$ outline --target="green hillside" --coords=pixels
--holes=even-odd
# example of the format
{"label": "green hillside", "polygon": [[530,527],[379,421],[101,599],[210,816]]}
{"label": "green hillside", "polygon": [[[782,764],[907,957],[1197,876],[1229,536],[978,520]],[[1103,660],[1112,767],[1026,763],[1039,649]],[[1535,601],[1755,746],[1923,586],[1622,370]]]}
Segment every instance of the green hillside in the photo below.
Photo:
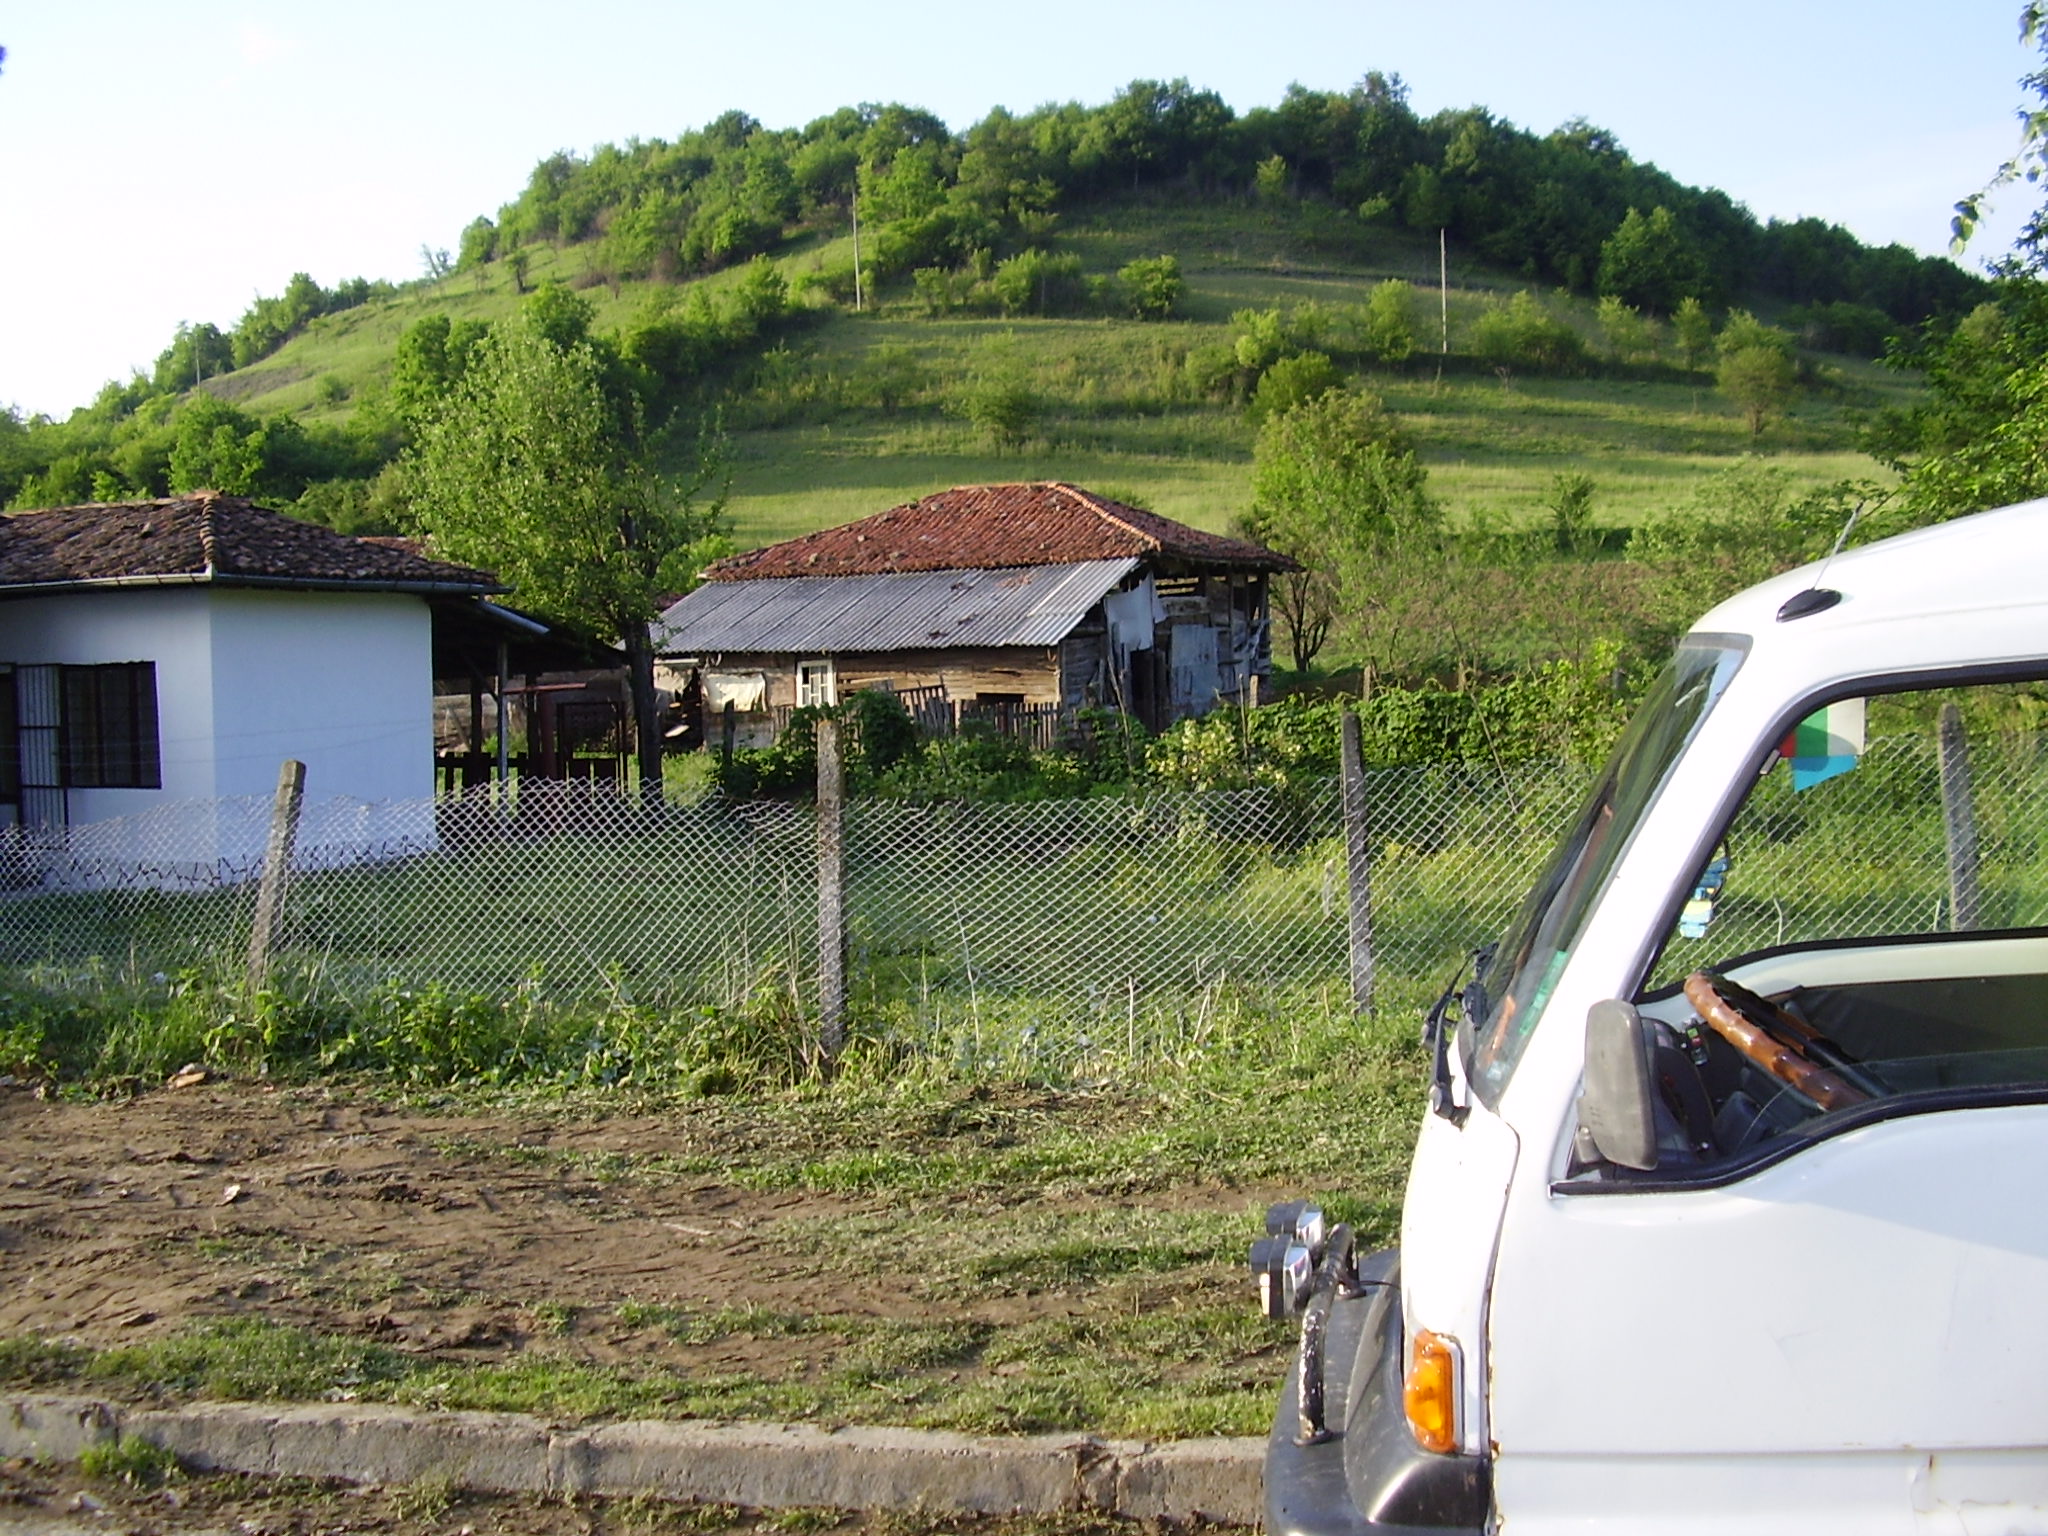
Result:
{"label": "green hillside", "polygon": [[[556,348],[589,344],[617,451],[680,476],[716,444],[732,538],[745,547],[859,517],[953,484],[1058,477],[1217,531],[1250,513],[1258,427],[1342,384],[1388,408],[1395,454],[1427,471],[1414,510],[1447,545],[1426,569],[1391,576],[1372,531],[1294,532],[1281,545],[1325,566],[1342,591],[1325,663],[1367,657],[1397,672],[1499,670],[1675,623],[1640,580],[1657,561],[1616,562],[1628,536],[1717,493],[1730,466],[1767,463],[1715,522],[1755,521],[1751,547],[1712,556],[1725,576],[1765,545],[1789,559],[1843,514],[1808,491],[1887,477],[1862,448],[1866,420],[1915,396],[1917,380],[1874,363],[1891,339],[1954,323],[1988,296],[1982,279],[1894,246],[1876,250],[1817,220],[1761,223],[1720,193],[1684,186],[1581,121],[1539,137],[1476,108],[1417,118],[1399,81],[1370,74],[1348,93],[1301,92],[1244,114],[1184,82],[1136,82],[1108,104],[993,113],[960,134],[911,107],[848,107],[798,129],[769,129],[737,112],[681,136],[548,157],[495,217],[477,217],[417,282],[320,285],[301,273],[234,323],[182,328],[154,365],[59,423],[0,414],[0,495],[12,509],[219,487],[358,533],[413,530],[412,450],[444,415],[484,337],[517,311]],[[1796,502],[1798,541],[1771,543]],[[1402,647],[1451,612],[1445,634]]]}
{"label": "green hillside", "polygon": [[[1132,259],[1172,251],[1186,276],[1185,318],[1155,323],[1111,318],[931,317],[899,283],[863,313],[823,306],[724,381],[731,446],[731,513],[740,543],[767,542],[870,513],[953,483],[1053,477],[1115,492],[1198,526],[1222,530],[1247,507],[1253,429],[1239,405],[1192,396],[1183,371],[1188,352],[1232,337],[1231,315],[1245,309],[1356,305],[1390,276],[1415,284],[1417,329],[1423,346],[1436,339],[1435,243],[1399,230],[1372,236],[1354,256],[1314,249],[1285,212],[1239,205],[1126,202],[1097,209],[1062,235],[1090,273],[1112,273]],[[1464,350],[1482,306],[1527,286],[1470,262],[1454,262],[1448,294],[1452,357],[1422,349],[1404,364],[1350,370],[1406,419],[1431,470],[1431,487],[1457,521],[1480,512],[1522,521],[1537,515],[1556,473],[1579,469],[1597,480],[1599,520],[1620,526],[1683,501],[1700,474],[1761,450],[1803,486],[1877,473],[1854,443],[1857,417],[1912,390],[1911,380],[1866,360],[1824,355],[1821,388],[1809,389],[1757,439],[1704,373],[1680,370],[1667,336],[1661,363],[1605,364],[1593,300],[1549,292],[1543,302],[1587,338],[1589,360],[1566,375],[1492,368]],[[311,425],[341,426],[388,385],[392,352],[403,329],[427,314],[494,321],[519,303],[508,275],[489,266],[411,287],[391,299],[317,319],[268,359],[207,381],[204,388],[252,412],[290,412]],[[952,408],[970,380],[993,371],[1022,376],[1044,405],[1025,443],[1001,450]],[[636,280],[580,288],[596,306],[596,330],[618,330],[679,285]],[[851,240],[795,239],[770,258],[792,282],[851,257]],[[525,282],[589,283],[586,249],[538,250]],[[735,281],[731,270],[682,285],[718,291]]]}

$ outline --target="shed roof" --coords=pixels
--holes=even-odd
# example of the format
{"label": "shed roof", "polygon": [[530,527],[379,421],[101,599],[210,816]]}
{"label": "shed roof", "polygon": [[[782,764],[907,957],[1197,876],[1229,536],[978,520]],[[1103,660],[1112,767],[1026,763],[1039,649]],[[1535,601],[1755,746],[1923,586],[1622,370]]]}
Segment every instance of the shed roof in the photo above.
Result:
{"label": "shed roof", "polygon": [[708,582],[670,606],[657,633],[657,648],[666,655],[771,652],[857,653],[948,648],[1056,645],[1140,564],[1137,558],[1123,558],[997,569],[955,569],[881,574],[862,579],[816,576]]}
{"label": "shed roof", "polygon": [[715,583],[775,578],[1023,568],[1126,558],[1248,571],[1296,570],[1292,559],[1250,541],[1208,533],[1059,481],[956,487],[869,517],[721,560],[705,570],[706,580]]}
{"label": "shed roof", "polygon": [[164,584],[202,584],[478,594],[505,590],[491,573],[424,557],[409,550],[354,538],[256,505],[247,498],[202,491],[174,497],[121,503],[99,503],[17,513],[0,519],[0,590]]}

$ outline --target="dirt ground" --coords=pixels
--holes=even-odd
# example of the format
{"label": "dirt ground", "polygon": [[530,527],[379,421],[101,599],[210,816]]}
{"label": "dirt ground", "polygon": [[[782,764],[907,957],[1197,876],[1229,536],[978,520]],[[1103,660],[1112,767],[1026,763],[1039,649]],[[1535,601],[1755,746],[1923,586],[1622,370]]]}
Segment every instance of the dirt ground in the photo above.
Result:
{"label": "dirt ground", "polygon": [[[200,1319],[248,1315],[366,1338],[407,1353],[473,1363],[506,1360],[534,1347],[589,1364],[784,1378],[813,1366],[830,1343],[815,1331],[737,1330],[699,1339],[666,1325],[662,1308],[701,1310],[749,1304],[782,1314],[983,1325],[1144,1304],[1142,1275],[1131,1287],[931,1286],[912,1243],[899,1256],[885,1238],[907,1197],[745,1189],[702,1154],[734,1129],[705,1129],[686,1109],[601,1116],[542,1107],[497,1113],[423,1112],[329,1091],[210,1080],[115,1102],[70,1102],[0,1085],[0,1338],[32,1334],[107,1348],[178,1330]],[[1176,1306],[1193,1298],[1241,1305],[1239,1275],[1208,1265],[1170,1279]],[[1237,1222],[1251,1193],[1223,1186],[1162,1192],[1165,1203]],[[854,1263],[806,1234],[820,1226],[877,1233]],[[1031,1195],[1025,1217],[1055,1221],[1063,1196],[1054,1189]],[[1102,1208],[1100,1193],[1067,1193],[1067,1206]],[[973,1200],[953,1200],[971,1222]]]}

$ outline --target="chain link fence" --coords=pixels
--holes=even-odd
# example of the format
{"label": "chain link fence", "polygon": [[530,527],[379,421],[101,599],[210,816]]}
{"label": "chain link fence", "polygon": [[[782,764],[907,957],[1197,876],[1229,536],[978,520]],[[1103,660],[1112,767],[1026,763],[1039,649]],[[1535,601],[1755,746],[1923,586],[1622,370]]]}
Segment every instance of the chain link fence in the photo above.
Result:
{"label": "chain link fence", "polygon": [[[865,1027],[926,1049],[987,1058],[1157,1054],[1244,1019],[1347,1004],[1347,867],[1337,781],[1299,788],[1113,796],[1039,803],[922,805],[854,799],[845,817],[845,950],[849,1011]],[[395,986],[669,1010],[738,1006],[770,996],[814,1008],[820,954],[818,824],[810,805],[719,801],[654,808],[553,784],[430,804],[308,803],[268,950],[273,975],[344,997]],[[0,900],[0,963],[62,985],[196,973],[232,977],[248,962],[269,801],[238,800],[163,807],[130,821],[77,828],[56,846],[13,848],[13,891]],[[1547,765],[1504,774],[1447,767],[1381,771],[1367,776],[1373,914],[1383,1001],[1419,1000],[1466,949],[1497,933],[1587,780],[1584,770]]]}
{"label": "chain link fence", "polygon": [[[843,825],[847,1013],[858,1028],[918,1050],[981,1062],[1160,1057],[1232,1028],[1285,1029],[1290,1018],[1350,1006],[1352,890],[1337,780],[1298,787],[1013,804],[852,801]],[[650,808],[571,786],[529,785],[509,795],[390,806],[308,805],[267,952],[279,982],[347,999],[384,989],[438,987],[482,998],[675,1012],[760,1005],[816,1016],[821,958],[819,825],[810,805],[718,801]],[[1707,936],[1671,939],[1659,978],[1746,950],[1812,938],[2048,923],[2048,758],[2032,735],[1977,744],[1967,791],[1967,859],[1959,863],[1957,801],[1931,739],[1874,740],[1854,772],[1795,794],[1782,773],[1764,779],[1727,837],[1730,872]],[[13,842],[0,909],[0,964],[59,988],[189,974],[235,979],[248,962],[269,803],[233,801],[163,807],[129,822],[80,827],[50,847]],[[1468,950],[1497,936],[1588,784],[1586,769],[1541,764],[1507,771],[1440,766],[1368,772],[1362,797],[1376,999],[1384,1010],[1423,1005]],[[1967,866],[1970,912],[1956,914],[1958,869]]]}

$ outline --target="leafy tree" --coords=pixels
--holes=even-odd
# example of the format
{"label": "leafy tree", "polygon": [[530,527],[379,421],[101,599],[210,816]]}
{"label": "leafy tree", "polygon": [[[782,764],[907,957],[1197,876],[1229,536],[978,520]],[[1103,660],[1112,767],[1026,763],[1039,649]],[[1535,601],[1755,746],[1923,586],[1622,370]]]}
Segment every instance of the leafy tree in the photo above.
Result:
{"label": "leafy tree", "polygon": [[1255,194],[1259,202],[1269,205],[1278,205],[1287,201],[1289,194],[1289,172],[1285,158],[1275,153],[1259,163],[1255,170],[1254,181]]}
{"label": "leafy tree", "polygon": [[1679,304],[1672,314],[1673,330],[1684,366],[1689,370],[1696,370],[1712,351],[1714,334],[1712,320],[1698,298],[1688,294]]}
{"label": "leafy tree", "polygon": [[456,262],[456,270],[467,270],[483,265],[497,256],[499,231],[495,223],[487,217],[479,216],[464,228],[460,237]]}
{"label": "leafy tree", "polygon": [[1654,360],[1657,352],[1657,324],[1614,294],[1600,298],[1597,315],[1607,351],[1614,361],[1623,364]]}
{"label": "leafy tree", "polygon": [[1082,292],[1082,270],[1079,256],[1069,253],[1056,254],[1032,248],[998,263],[991,281],[992,290],[1006,315],[1025,312],[1043,315],[1058,313],[1072,307]]}
{"label": "leafy tree", "polygon": [[[2048,0],[2026,0],[2019,12],[2020,43],[2041,49],[2045,65],[2021,78],[2020,85],[2038,104],[2020,110],[2021,142],[2013,155],[2000,165],[1984,188],[1959,200],[1952,225],[1954,248],[1959,251],[1972,238],[1990,192],[2020,180],[2035,184],[2048,172]],[[2048,204],[2032,213],[2016,243],[2027,269],[2039,273],[2048,255]]]}
{"label": "leafy tree", "polygon": [[1578,472],[1561,472],[1553,477],[1552,485],[1544,504],[1551,511],[1554,546],[1560,555],[1574,557],[1587,553],[1594,545],[1592,510],[1595,483],[1591,476]]}
{"label": "leafy tree", "polygon": [[1797,368],[1790,337],[1781,330],[1761,324],[1745,311],[1733,312],[1717,341],[1716,385],[1723,395],[1744,414],[1753,437],[1759,436],[1770,416],[1782,410],[1797,390]]}
{"label": "leafy tree", "polygon": [[1551,313],[1525,289],[1513,295],[1505,304],[1491,302],[1474,323],[1471,340],[1476,354],[1501,369],[1522,366],[1558,373],[1579,364],[1583,358],[1584,344],[1575,329]]}
{"label": "leafy tree", "polygon": [[1248,418],[1256,424],[1343,385],[1343,376],[1326,353],[1310,351],[1282,358],[1265,371],[1254,390],[1247,411]]}
{"label": "leafy tree", "polygon": [[209,322],[195,325],[180,325],[171,345],[158,355],[152,377],[153,386],[158,392],[173,393],[195,387],[205,379],[227,372],[235,366],[233,345],[230,337]]}
{"label": "leafy tree", "polygon": [[1177,257],[1166,254],[1155,258],[1139,258],[1125,264],[1118,272],[1118,280],[1128,312],[1140,320],[1166,320],[1177,312],[1185,292],[1185,283]]}
{"label": "leafy tree", "polygon": [[561,320],[561,306],[536,305],[537,295],[514,321],[499,324],[480,345],[444,408],[423,426],[407,460],[415,518],[445,556],[496,570],[514,585],[523,602],[578,629],[620,642],[626,650],[634,707],[643,798],[658,802],[662,785],[660,729],[654,705],[652,625],[661,595],[690,585],[690,548],[715,531],[723,503],[706,506],[656,474],[642,444],[637,400],[607,390],[607,366],[597,347],[581,336],[560,343],[547,322]]}
{"label": "leafy tree", "polygon": [[1685,240],[1670,209],[1659,204],[1646,216],[1632,206],[1599,251],[1598,291],[1603,295],[1611,295],[1652,313],[1671,314],[1685,296],[1702,292],[1706,278],[1702,262]]}
{"label": "leafy tree", "polygon": [[1019,449],[1030,437],[1044,406],[1028,382],[1012,369],[1003,366],[980,374],[971,380],[959,402],[959,410],[972,425],[984,432],[999,449]]}
{"label": "leafy tree", "polygon": [[1339,606],[1353,597],[1370,598],[1380,557],[1435,529],[1441,512],[1426,490],[1426,472],[1404,432],[1376,396],[1361,390],[1333,389],[1266,419],[1255,443],[1251,509],[1244,522],[1251,536],[1300,561],[1306,570],[1279,578],[1275,601],[1288,628],[1295,668],[1305,672],[1325,639]]}
{"label": "leafy tree", "polygon": [[1414,290],[1410,284],[1400,279],[1389,279],[1375,285],[1365,302],[1360,344],[1369,355],[1388,363],[1402,362],[1414,353],[1416,342],[1414,315]]}
{"label": "leafy tree", "polygon": [[1915,520],[1932,520],[2030,499],[2048,492],[2048,365],[2048,284],[2033,276],[2011,276],[1998,283],[1998,301],[1980,306],[1954,325],[1937,325],[1891,354],[1895,366],[1917,368],[1927,379],[1927,396],[1908,409],[1884,412],[1868,434],[1867,446],[1878,459],[1903,472],[1905,502]]}
{"label": "leafy tree", "polygon": [[473,320],[452,321],[446,314],[425,315],[401,333],[394,349],[388,396],[391,408],[408,431],[434,415],[463,374],[470,358],[488,330],[484,322]]}

